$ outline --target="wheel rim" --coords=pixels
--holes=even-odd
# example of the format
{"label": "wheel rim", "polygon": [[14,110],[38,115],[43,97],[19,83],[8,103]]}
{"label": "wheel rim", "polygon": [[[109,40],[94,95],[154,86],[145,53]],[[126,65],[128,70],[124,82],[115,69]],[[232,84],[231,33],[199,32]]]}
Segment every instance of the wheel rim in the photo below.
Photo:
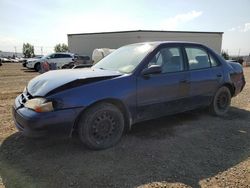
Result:
{"label": "wheel rim", "polygon": [[222,111],[227,109],[227,108],[229,104],[229,99],[227,93],[224,92],[220,94],[217,98],[216,102],[219,110],[223,110]]}
{"label": "wheel rim", "polygon": [[91,135],[93,139],[94,139],[96,143],[101,143],[111,139],[114,137],[116,131],[116,127],[117,123],[114,117],[109,113],[102,113],[94,118],[91,129]]}

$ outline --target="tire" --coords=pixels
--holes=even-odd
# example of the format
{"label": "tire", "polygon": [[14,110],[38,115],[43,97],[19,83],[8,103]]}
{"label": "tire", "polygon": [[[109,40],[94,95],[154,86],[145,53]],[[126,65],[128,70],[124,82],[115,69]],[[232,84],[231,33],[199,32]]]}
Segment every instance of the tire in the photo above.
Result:
{"label": "tire", "polygon": [[108,148],[116,144],[120,139],[123,133],[124,127],[124,118],[122,113],[117,107],[112,104],[108,103],[101,103],[92,107],[82,114],[79,120],[78,125],[78,131],[80,139],[84,145],[91,149],[97,150],[104,149]]}
{"label": "tire", "polygon": [[70,70],[71,69],[75,66],[74,62],[71,62],[69,65]]}
{"label": "tire", "polygon": [[69,69],[69,65],[64,65],[60,68],[63,69]]}
{"label": "tire", "polygon": [[41,67],[40,63],[36,63],[34,67],[35,71],[39,72]]}
{"label": "tire", "polygon": [[62,66],[62,69],[69,69],[73,68],[74,64],[75,63],[71,62]]}
{"label": "tire", "polygon": [[212,114],[217,116],[221,116],[225,115],[228,111],[231,103],[231,94],[229,88],[228,88],[224,86],[220,88],[219,88],[216,93],[211,104],[209,109]]}

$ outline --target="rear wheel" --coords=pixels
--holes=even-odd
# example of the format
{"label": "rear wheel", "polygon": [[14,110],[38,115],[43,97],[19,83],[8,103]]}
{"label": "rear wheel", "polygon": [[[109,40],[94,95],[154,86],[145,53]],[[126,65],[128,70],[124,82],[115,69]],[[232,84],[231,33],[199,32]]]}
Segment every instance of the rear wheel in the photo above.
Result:
{"label": "rear wheel", "polygon": [[215,115],[219,116],[223,116],[224,115],[228,112],[231,102],[231,95],[230,91],[227,87],[223,86],[224,87],[219,88],[215,95],[213,99],[213,101],[210,106],[210,112]]}
{"label": "rear wheel", "polygon": [[62,66],[62,69],[69,69],[73,68],[74,64],[74,62],[71,62]]}
{"label": "rear wheel", "polygon": [[40,63],[36,63],[34,67],[35,71],[39,72],[41,67]]}
{"label": "rear wheel", "polygon": [[64,65],[60,68],[65,69],[69,69],[69,65]]}
{"label": "rear wheel", "polygon": [[122,135],[124,128],[124,118],[122,113],[117,107],[112,104],[108,103],[101,103],[94,106],[87,110],[80,118],[78,124],[78,128],[79,136],[84,145],[91,149],[96,149],[96,150],[108,148],[116,144],[120,139]]}

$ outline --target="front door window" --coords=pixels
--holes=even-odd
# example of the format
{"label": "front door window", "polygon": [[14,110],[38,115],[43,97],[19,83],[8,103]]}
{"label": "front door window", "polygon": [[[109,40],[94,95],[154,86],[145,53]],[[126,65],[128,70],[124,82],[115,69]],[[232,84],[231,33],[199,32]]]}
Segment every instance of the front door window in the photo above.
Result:
{"label": "front door window", "polygon": [[158,52],[151,60],[148,65],[148,66],[155,65],[160,65],[162,68],[162,73],[167,73],[183,71],[184,70],[183,61],[180,48],[176,47],[167,47],[169,48],[164,48],[158,51]]}

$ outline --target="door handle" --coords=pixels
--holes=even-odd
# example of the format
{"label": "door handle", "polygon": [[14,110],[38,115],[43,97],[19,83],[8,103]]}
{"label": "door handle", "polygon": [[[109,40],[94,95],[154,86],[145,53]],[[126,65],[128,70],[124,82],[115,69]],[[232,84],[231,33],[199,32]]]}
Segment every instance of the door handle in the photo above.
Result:
{"label": "door handle", "polygon": [[186,84],[191,82],[187,80],[182,80],[178,83],[186,83]]}
{"label": "door handle", "polygon": [[222,77],[222,74],[217,74],[217,77],[220,78]]}

